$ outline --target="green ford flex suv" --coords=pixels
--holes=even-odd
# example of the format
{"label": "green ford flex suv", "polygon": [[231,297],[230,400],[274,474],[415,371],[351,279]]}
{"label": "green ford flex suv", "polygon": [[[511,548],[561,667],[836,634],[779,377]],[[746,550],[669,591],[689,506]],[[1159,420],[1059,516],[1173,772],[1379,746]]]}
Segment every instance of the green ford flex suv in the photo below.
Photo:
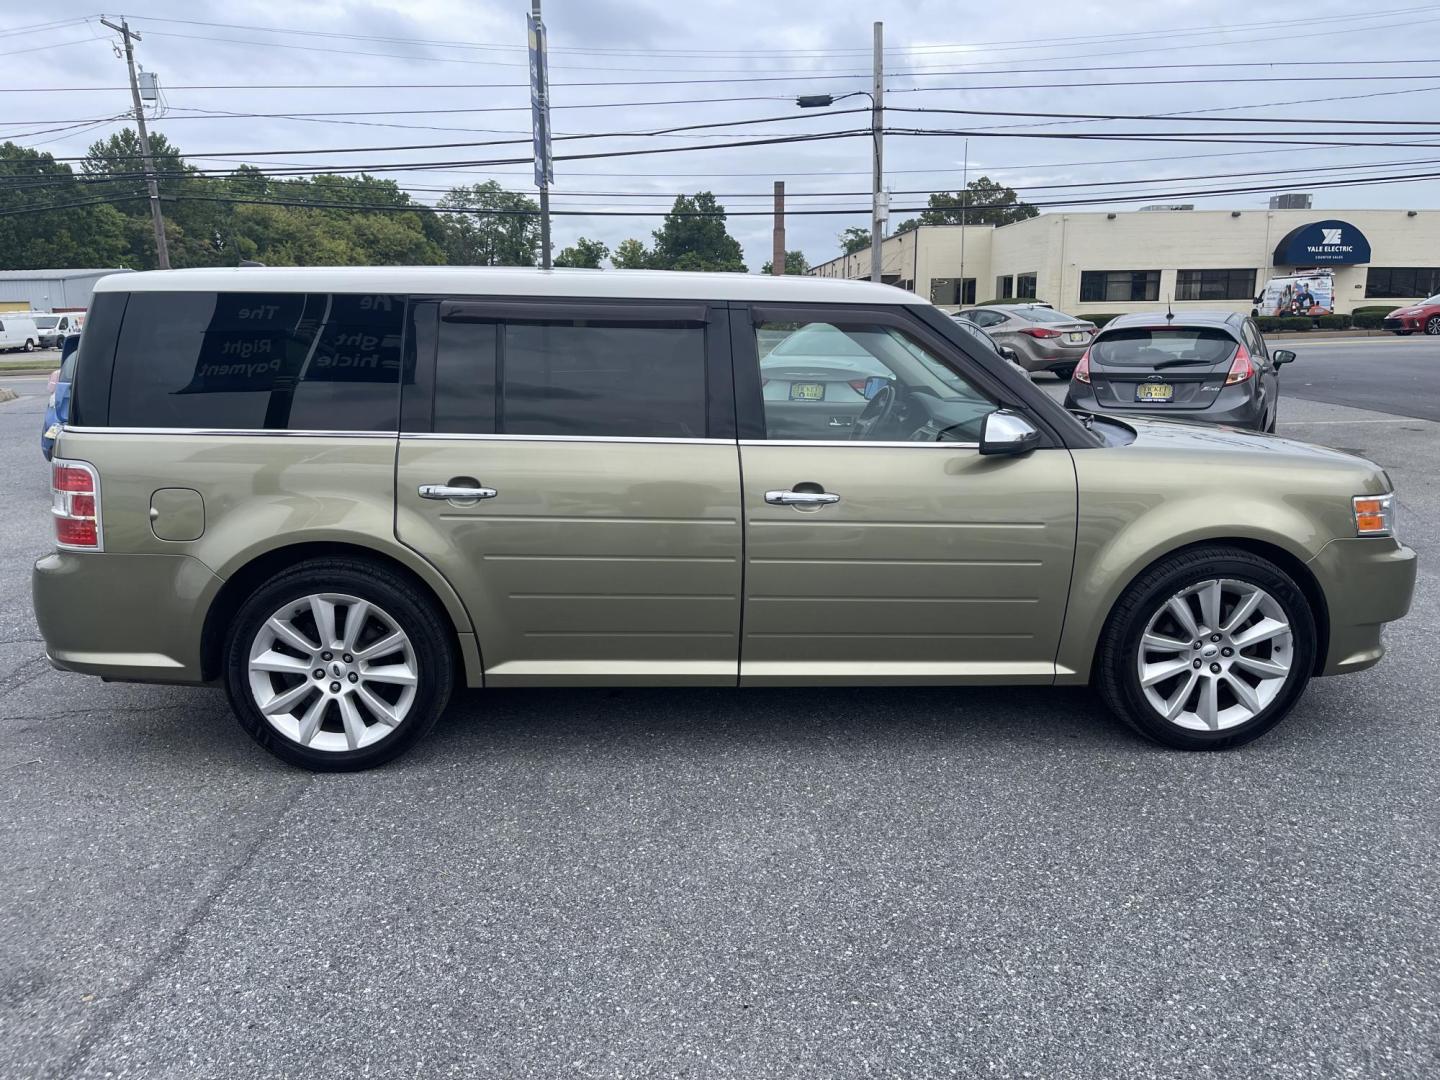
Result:
{"label": "green ford flex suv", "polygon": [[1294,706],[1311,676],[1361,671],[1381,659],[1381,626],[1406,614],[1415,580],[1415,555],[1395,538],[1391,482],[1380,468],[1355,456],[1263,435],[1136,419],[1076,418],[910,293],[882,285],[804,278],[638,272],[418,269],[247,268],[114,275],[98,282],[52,472],[56,549],[34,567],[35,611],[54,665],[108,679],[223,685],[244,728],[273,754],[310,769],[364,769],[398,755],[426,733],[458,687],[1084,684],[1150,739],[1191,750],[1235,746],[1266,732]]}

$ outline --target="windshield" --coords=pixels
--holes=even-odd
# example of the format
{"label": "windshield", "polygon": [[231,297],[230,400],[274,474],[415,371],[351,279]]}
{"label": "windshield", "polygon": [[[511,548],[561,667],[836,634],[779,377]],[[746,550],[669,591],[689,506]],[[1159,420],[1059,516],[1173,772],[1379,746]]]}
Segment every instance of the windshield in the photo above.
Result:
{"label": "windshield", "polygon": [[1422,303],[1426,305],[1433,305],[1440,304],[1440,292],[1425,299]]}
{"label": "windshield", "polygon": [[1013,313],[1028,321],[1036,323],[1047,323],[1054,324],[1086,321],[1079,317],[1067,314],[1061,311],[1049,308],[1034,307],[1013,309]]}
{"label": "windshield", "polygon": [[1172,360],[1188,360],[1203,363],[1218,364],[1229,360],[1235,351],[1237,341],[1222,329],[1206,327],[1166,327],[1162,328],[1134,328],[1118,329],[1102,335],[1090,348],[1090,362],[1104,365],[1145,367]]}
{"label": "windshield", "polygon": [[36,316],[32,318],[38,329],[52,329],[58,324],[58,317],[54,316]]}

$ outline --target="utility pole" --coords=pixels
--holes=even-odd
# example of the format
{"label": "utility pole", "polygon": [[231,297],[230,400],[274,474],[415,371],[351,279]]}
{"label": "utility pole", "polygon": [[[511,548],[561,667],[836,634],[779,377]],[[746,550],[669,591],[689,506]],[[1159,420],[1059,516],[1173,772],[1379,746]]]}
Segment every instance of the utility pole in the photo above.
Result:
{"label": "utility pole", "polygon": [[777,180],[774,184],[774,219],[772,243],[772,274],[778,277],[785,274],[786,239],[784,214],[785,210],[785,182]]}
{"label": "utility pole", "polygon": [[118,25],[102,17],[101,23],[122,35],[136,121],[154,229],[157,263],[160,269],[170,269],[168,249],[158,187],[137,79],[133,53],[132,40],[141,40],[141,34],[130,31],[127,19]]}
{"label": "utility pole", "polygon": [[548,66],[545,28],[541,16],[541,0],[532,0],[528,25],[535,183],[539,190],[542,268],[549,270],[552,265],[550,230],[549,184],[553,181],[553,171],[548,93]]}
{"label": "utility pole", "polygon": [[958,302],[962,306],[966,305],[965,292],[965,252],[967,217],[968,183],[968,138],[964,142],[964,163],[962,167],[961,214],[962,231],[960,241],[960,281]]}
{"label": "utility pole", "polygon": [[874,23],[873,62],[872,119],[873,157],[871,247],[871,281],[882,282],[882,251],[885,216],[883,206],[883,96],[883,23],[878,21]]}

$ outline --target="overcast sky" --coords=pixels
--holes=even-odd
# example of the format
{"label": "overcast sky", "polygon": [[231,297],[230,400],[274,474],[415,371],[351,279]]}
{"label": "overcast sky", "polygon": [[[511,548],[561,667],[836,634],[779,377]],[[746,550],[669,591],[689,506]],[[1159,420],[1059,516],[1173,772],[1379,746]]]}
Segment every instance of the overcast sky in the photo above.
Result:
{"label": "overcast sky", "polygon": [[[757,0],[545,0],[556,134],[651,130],[689,124],[771,118],[764,123],[663,136],[556,141],[556,154],[688,146],[867,127],[868,114],[835,115],[869,103],[857,96],[826,110],[796,110],[794,94],[868,90],[872,22],[885,23],[888,107],[1043,113],[1201,113],[1225,117],[1294,117],[1307,123],[1248,125],[1183,121],[1047,121],[1042,117],[890,112],[889,127],[967,130],[969,176],[990,175],[1038,204],[1127,195],[1237,209],[1265,207],[1266,193],[1164,198],[1170,192],[1440,171],[1415,161],[1440,161],[1440,139],[1335,124],[1342,118],[1428,123],[1440,110],[1440,62],[1396,63],[1425,57],[1440,30],[1440,5],[1388,0],[1369,12],[1335,0],[1309,0],[1303,5],[1176,0],[1163,4],[1034,0],[1018,8],[920,0],[789,4]],[[529,129],[524,0],[407,0],[406,4],[246,0],[151,0],[125,13],[142,37],[138,59],[161,78],[167,110],[153,123],[197,165],[228,169],[241,161],[319,165],[481,161],[529,155],[527,144],[338,154],[342,148],[527,138]],[[854,209],[855,213],[790,217],[788,242],[815,263],[837,255],[836,235],[849,225],[869,226],[870,140],[856,138],[556,163],[554,210],[665,209],[677,192],[715,191],[754,271],[769,257],[771,184],[786,179],[791,209]],[[0,17],[0,136],[64,157],[123,126],[113,118],[129,107],[122,63],[90,7],[61,0],[45,4],[6,3]],[[959,187],[967,148],[962,137],[888,135],[885,176],[897,211],[924,205],[926,191]],[[1177,132],[1226,135],[1258,130],[1275,140],[1320,139],[1381,142],[1404,145],[1322,147],[1031,138],[1041,133]],[[447,187],[494,178],[512,190],[534,192],[529,164],[386,173],[427,203]],[[1319,208],[1436,207],[1434,179],[1313,191]],[[557,216],[556,250],[581,234],[615,244],[631,235],[649,242],[659,214],[619,217]],[[214,116],[218,113],[360,113],[307,119]],[[1070,209],[1129,209],[1140,204],[1115,200]],[[1124,189],[1056,186],[1143,180]],[[319,154],[261,156],[266,150],[325,150]],[[92,129],[40,131],[95,120]],[[327,90],[325,83],[380,85]],[[52,20],[69,24],[22,30]]]}

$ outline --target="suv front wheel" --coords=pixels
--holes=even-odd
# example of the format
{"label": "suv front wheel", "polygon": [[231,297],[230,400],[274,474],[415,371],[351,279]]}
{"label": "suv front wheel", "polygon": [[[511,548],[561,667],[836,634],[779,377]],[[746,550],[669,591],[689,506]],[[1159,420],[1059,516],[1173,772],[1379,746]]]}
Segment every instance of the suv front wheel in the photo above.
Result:
{"label": "suv front wheel", "polygon": [[1314,616],[1300,587],[1276,565],[1246,550],[1216,546],[1181,552],[1156,564],[1129,587],[1112,612],[1099,645],[1095,681],[1103,700],[1127,723],[1151,739],[1180,749],[1221,749],[1245,744],[1268,731],[1290,711],[1308,682],[1315,661],[1317,640]]}
{"label": "suv front wheel", "polygon": [[455,666],[449,634],[431,600],[407,580],[380,565],[357,559],[336,558],[302,562],[267,582],[242,605],[230,628],[226,649],[226,687],[233,708],[246,731],[263,747],[288,762],[317,771],[355,771],[385,763],[410,748],[431,728],[449,700]]}

